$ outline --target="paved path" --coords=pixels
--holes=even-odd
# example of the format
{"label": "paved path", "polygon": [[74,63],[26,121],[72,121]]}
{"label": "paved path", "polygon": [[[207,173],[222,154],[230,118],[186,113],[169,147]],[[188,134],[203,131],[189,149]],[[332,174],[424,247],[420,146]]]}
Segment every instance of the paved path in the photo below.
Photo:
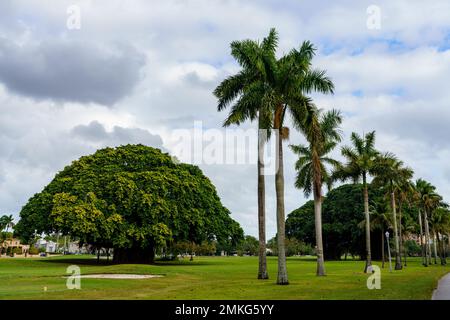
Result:
{"label": "paved path", "polygon": [[450,300],[450,273],[449,273],[443,277],[439,280],[437,289],[433,292],[432,300]]}

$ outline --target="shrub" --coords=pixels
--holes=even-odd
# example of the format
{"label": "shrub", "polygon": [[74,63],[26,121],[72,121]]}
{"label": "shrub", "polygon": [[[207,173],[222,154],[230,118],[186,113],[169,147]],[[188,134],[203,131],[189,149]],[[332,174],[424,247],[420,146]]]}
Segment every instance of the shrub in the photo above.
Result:
{"label": "shrub", "polygon": [[404,245],[408,256],[419,256],[421,253],[421,247],[415,241],[411,240],[407,240]]}
{"label": "shrub", "polygon": [[38,249],[34,247],[30,247],[29,251],[27,252],[31,255],[35,255],[39,254],[39,250]]}
{"label": "shrub", "polygon": [[23,253],[22,248],[20,247],[16,247],[14,248],[13,249],[13,253],[20,255]]}

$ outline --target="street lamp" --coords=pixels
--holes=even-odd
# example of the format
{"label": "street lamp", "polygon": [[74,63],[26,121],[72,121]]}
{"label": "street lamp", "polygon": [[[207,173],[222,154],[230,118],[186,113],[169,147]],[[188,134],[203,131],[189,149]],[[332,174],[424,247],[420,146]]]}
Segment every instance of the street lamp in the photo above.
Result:
{"label": "street lamp", "polygon": [[388,249],[389,265],[389,271],[392,272],[391,254],[390,251],[389,234],[389,233],[387,230],[385,234],[386,237]]}

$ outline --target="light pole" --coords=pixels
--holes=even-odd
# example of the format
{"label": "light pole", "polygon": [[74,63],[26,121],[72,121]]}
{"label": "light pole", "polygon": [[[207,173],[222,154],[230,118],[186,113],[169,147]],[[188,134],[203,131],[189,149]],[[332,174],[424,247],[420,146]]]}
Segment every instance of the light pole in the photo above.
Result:
{"label": "light pole", "polygon": [[389,233],[387,230],[385,234],[386,237],[388,250],[389,264],[389,271],[392,272],[392,268],[391,257],[390,248],[389,237]]}

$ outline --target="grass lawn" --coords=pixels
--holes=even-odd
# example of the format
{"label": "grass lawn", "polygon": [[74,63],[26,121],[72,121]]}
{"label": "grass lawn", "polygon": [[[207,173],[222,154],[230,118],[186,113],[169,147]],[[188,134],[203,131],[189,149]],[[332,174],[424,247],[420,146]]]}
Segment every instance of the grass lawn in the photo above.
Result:
{"label": "grass lawn", "polygon": [[[180,262],[159,262],[154,265],[107,265],[104,261],[98,266],[93,256],[62,256],[60,257],[25,259],[17,258],[0,258],[0,299],[430,299],[439,278],[450,271],[450,266],[433,265],[427,268],[422,266],[419,259],[410,259],[407,267],[400,271],[389,272],[388,268],[381,269],[381,290],[369,290],[366,286],[367,275],[363,273],[364,261],[326,261],[327,277],[315,277],[315,259],[295,258],[288,258],[288,272],[290,285],[286,286],[275,285],[277,262],[276,257],[268,257],[269,280],[257,280],[257,257],[197,257],[192,263],[187,260]],[[82,274],[107,273],[158,274],[165,277],[158,278],[131,280],[81,278],[81,290],[67,290],[66,285],[66,268],[73,264],[79,265]]]}

